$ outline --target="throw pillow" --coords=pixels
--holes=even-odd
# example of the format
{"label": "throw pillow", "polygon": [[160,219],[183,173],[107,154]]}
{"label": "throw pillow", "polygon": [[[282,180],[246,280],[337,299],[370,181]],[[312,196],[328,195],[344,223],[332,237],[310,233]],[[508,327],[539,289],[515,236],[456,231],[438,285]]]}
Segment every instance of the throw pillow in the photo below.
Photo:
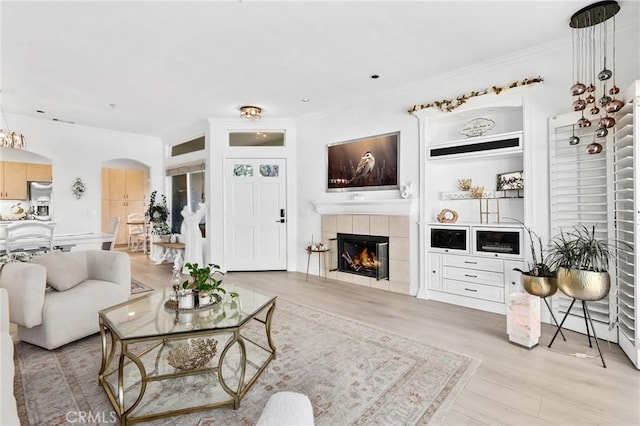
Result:
{"label": "throw pillow", "polygon": [[46,269],[47,284],[58,291],[65,291],[88,279],[88,274],[82,267],[64,254],[52,252],[39,256],[33,257],[29,262],[43,265]]}

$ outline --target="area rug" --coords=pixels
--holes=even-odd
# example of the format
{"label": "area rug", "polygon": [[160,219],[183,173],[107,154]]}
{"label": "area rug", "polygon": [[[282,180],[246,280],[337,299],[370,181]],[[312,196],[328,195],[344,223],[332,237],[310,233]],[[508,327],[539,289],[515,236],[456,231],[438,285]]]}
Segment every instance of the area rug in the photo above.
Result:
{"label": "area rug", "polygon": [[131,294],[137,294],[153,290],[154,289],[132,278],[131,281]]}
{"label": "area rug", "polygon": [[[422,343],[339,316],[279,299],[272,323],[272,333],[278,354],[243,399],[238,410],[223,408],[155,421],[148,424],[161,425],[254,425],[269,397],[276,392],[287,390],[306,394],[312,402],[316,425],[395,425],[440,424],[450,406],[480,363],[473,358]],[[115,415],[97,379],[101,356],[99,335],[95,335],[50,352],[20,341],[16,346],[16,395],[23,424],[57,425],[76,421],[81,413],[96,424],[114,423]],[[189,398],[188,391],[176,397]]]}

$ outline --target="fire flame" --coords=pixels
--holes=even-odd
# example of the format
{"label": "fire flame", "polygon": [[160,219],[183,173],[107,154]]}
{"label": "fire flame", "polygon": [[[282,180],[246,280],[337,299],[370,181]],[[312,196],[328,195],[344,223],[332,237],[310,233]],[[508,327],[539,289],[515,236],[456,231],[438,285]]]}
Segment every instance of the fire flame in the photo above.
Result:
{"label": "fire flame", "polygon": [[361,268],[375,269],[379,267],[380,263],[377,258],[374,252],[370,252],[367,247],[363,247],[363,249],[356,255],[352,259],[352,264],[350,265],[352,268],[357,270]]}

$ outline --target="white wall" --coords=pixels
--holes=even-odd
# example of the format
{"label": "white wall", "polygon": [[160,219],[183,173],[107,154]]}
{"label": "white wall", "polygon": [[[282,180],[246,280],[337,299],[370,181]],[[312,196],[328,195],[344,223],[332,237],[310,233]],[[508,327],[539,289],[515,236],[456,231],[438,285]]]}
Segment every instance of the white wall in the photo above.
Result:
{"label": "white wall", "polygon": [[[298,139],[301,153],[298,157],[298,195],[299,217],[297,250],[302,253],[312,234],[320,235],[320,215],[315,213],[312,201],[348,199],[353,193],[326,193],[326,144],[388,132],[401,131],[401,146],[400,183],[412,182],[415,188],[414,197],[419,193],[419,162],[425,160],[425,154],[419,150],[418,120],[405,112],[415,104],[429,103],[436,100],[455,98],[459,95],[497,85],[502,86],[521,79],[540,76],[546,81],[528,89],[519,90],[518,96],[525,97],[525,144],[532,146],[527,157],[527,170],[534,170],[527,177],[527,190],[534,201],[525,215],[532,228],[547,237],[549,226],[548,179],[548,118],[569,111],[572,100],[568,90],[572,84],[571,35],[568,30],[567,39],[529,49],[507,57],[495,59],[428,80],[365,103],[334,108],[324,114],[301,119],[297,121]],[[639,25],[637,21],[634,26],[618,29],[616,78],[618,86],[625,88],[640,77],[640,67],[637,57],[639,46]],[[367,198],[398,198],[397,190],[376,192],[363,192]],[[418,263],[412,258],[412,295],[418,290]],[[412,238],[412,256],[418,252],[418,238]],[[304,259],[300,257],[297,266],[298,271],[305,271]],[[417,225],[412,223],[412,235],[417,235]],[[625,61],[619,58],[634,58]],[[506,92],[500,96],[511,96]]]}
{"label": "white wall", "polygon": [[[162,144],[160,138],[125,133],[88,127],[75,124],[67,124],[15,116],[6,116],[12,129],[25,135],[27,139],[27,149],[51,160],[53,168],[53,189],[52,206],[57,233],[86,232],[101,232],[101,169],[104,161],[113,160],[133,160],[148,166],[150,171],[150,189],[164,190],[162,184],[163,167]],[[85,195],[78,201],[71,191],[71,186],[76,177],[80,177],[86,185]]]}

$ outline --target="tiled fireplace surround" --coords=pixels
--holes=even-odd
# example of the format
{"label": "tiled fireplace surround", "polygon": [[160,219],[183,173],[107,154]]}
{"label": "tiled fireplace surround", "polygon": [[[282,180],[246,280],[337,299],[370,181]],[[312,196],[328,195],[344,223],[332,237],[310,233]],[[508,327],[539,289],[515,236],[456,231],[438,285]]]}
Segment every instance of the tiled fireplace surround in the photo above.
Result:
{"label": "tiled fireplace surround", "polygon": [[[331,239],[336,238],[338,233],[385,236],[389,236],[389,263],[390,279],[377,281],[376,279],[337,271],[328,271],[329,261],[328,257],[326,264],[327,269],[326,273],[328,278],[389,291],[410,295],[410,235],[409,216],[346,214],[322,215],[322,241],[327,242]],[[331,257],[336,254],[330,253]]]}

